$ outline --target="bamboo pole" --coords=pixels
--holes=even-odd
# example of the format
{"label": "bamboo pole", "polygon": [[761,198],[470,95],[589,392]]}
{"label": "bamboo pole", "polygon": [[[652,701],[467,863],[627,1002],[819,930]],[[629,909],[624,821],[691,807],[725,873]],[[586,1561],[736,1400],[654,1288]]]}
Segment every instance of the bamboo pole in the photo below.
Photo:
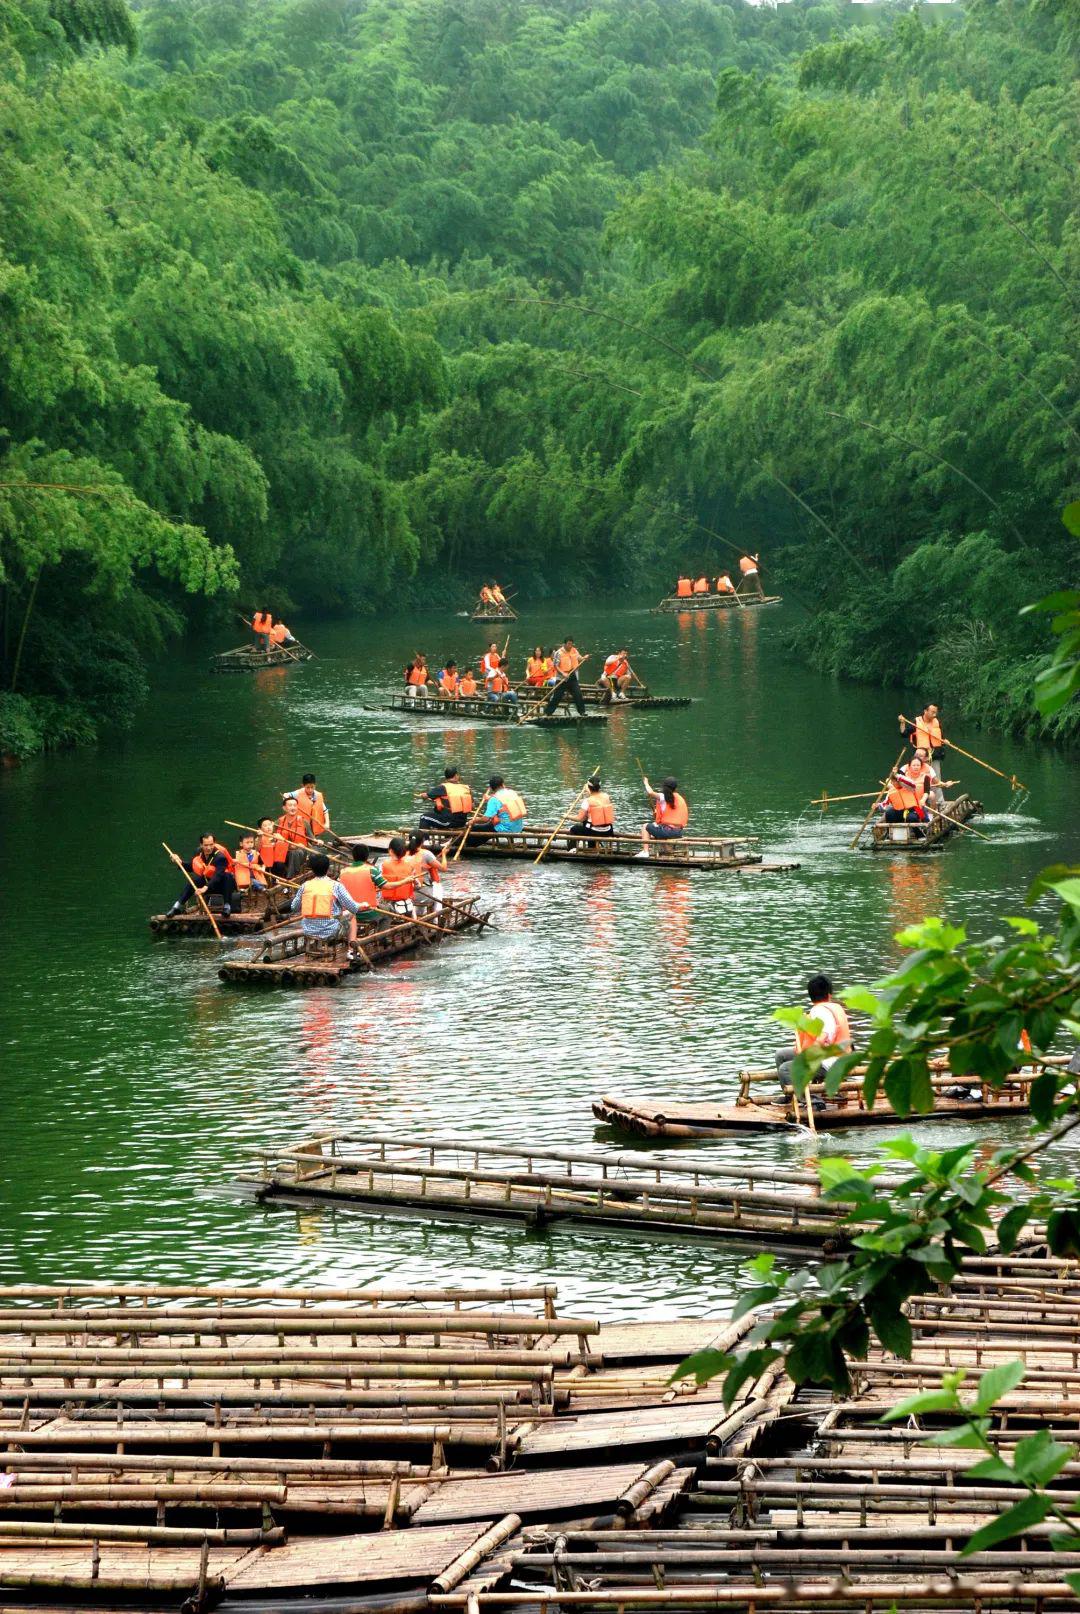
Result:
{"label": "bamboo pole", "polygon": [[947,1575],[939,1579],[907,1582],[886,1578],[878,1582],[853,1580],[841,1575],[829,1580],[796,1580],[786,1576],[766,1584],[753,1580],[660,1588],[653,1586],[614,1587],[573,1591],[554,1589],[467,1592],[463,1589],[429,1595],[429,1604],[435,1608],[475,1606],[478,1610],[516,1606],[554,1611],[569,1606],[631,1607],[744,1606],[844,1604],[869,1609],[879,1600],[886,1610],[897,1604],[962,1603],[1026,1601],[1040,1607],[1047,1601],[1075,1603],[1076,1594],[1064,1580],[1042,1581],[1029,1576],[1012,1574],[994,1579]]}
{"label": "bamboo pole", "polygon": [[[1009,782],[1013,790],[1027,790],[1026,785],[1019,781],[1015,774],[1007,774],[953,742],[942,737],[942,745],[959,753],[997,776],[1002,778]],[[898,714],[898,721],[903,725],[914,728],[915,724],[913,720],[909,720],[902,714]]]}
{"label": "bamboo pole", "polygon": [[599,772],[599,763],[590,774],[586,782],[579,790],[570,806],[558,823],[534,860],[534,866],[539,864],[554,841],[588,789],[591,778]]}
{"label": "bamboo pole", "polygon": [[221,931],[208,905],[190,873],[179,858],[163,840],[162,845],[170,857],[180,866],[185,878],[195,894],[206,916],[219,943],[224,945],[224,939]]}
{"label": "bamboo pole", "polygon": [[880,799],[880,792],[888,788],[888,782],[899,767],[903,760],[904,754],[904,748],[902,748],[885,781],[880,782],[879,789],[875,794],[875,800],[871,805],[855,836],[849,845],[849,849],[856,849],[867,826],[873,814],[877,799]]}
{"label": "bamboo pole", "polygon": [[934,815],[953,825],[958,829],[968,832],[985,841],[989,841],[990,837],[974,829],[970,824],[954,818],[942,809],[936,807],[931,809]]}
{"label": "bamboo pole", "polygon": [[432,1581],[430,1590],[444,1593],[450,1591],[460,1584],[483,1559],[502,1545],[521,1528],[522,1520],[517,1513],[509,1513],[484,1531],[472,1545],[451,1562],[445,1570]]}
{"label": "bamboo pole", "polygon": [[[142,1299],[187,1299],[210,1298],[248,1301],[285,1299],[299,1303],[360,1303],[375,1306],[385,1302],[409,1303],[421,1307],[440,1300],[458,1303],[502,1301],[553,1301],[557,1294],[556,1285],[510,1285],[467,1287],[293,1287],[285,1285],[200,1284],[162,1284],[136,1280],[130,1283],[118,1282],[77,1281],[60,1285],[27,1283],[0,1284],[0,1299],[45,1298],[63,1302],[106,1295]],[[332,1141],[332,1133],[316,1141]]]}

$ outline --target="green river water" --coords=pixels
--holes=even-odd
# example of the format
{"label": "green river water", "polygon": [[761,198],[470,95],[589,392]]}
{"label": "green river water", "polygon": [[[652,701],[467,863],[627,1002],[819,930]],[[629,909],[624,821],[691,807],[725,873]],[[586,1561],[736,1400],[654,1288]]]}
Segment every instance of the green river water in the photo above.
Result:
{"label": "green river water", "polygon": [[[818,678],[783,651],[786,608],[679,619],[623,607],[549,607],[522,616],[510,646],[516,668],[534,643],[571,632],[596,661],[624,641],[655,692],[695,695],[689,710],[615,713],[607,727],[559,733],[407,719],[381,709],[413,648],[460,660],[484,648],[484,629],[440,615],[295,627],[321,655],[305,667],[244,677],[210,677],[207,644],[188,646],[158,672],[154,695],[134,734],[116,746],[43,758],[0,776],[6,834],[0,1046],[4,1054],[0,1237],[7,1277],[439,1284],[477,1280],[558,1282],[562,1305],[604,1317],[726,1312],[747,1250],[563,1229],[532,1236],[506,1225],[258,1206],[235,1183],[256,1152],[334,1128],[480,1136],[509,1142],[591,1147],[606,1139],[589,1112],[595,1094],[730,1096],[739,1066],[765,1059],[783,1039],[769,1011],[799,1001],[806,976],[824,967],[840,985],[878,977],[897,956],[894,931],[925,913],[940,913],[980,934],[1021,906],[1029,878],[1047,861],[1080,859],[1075,809],[1078,764],[1060,755],[948,722],[947,691],[879,691]],[[533,821],[553,821],[598,761],[625,826],[646,817],[634,755],[654,777],[677,773],[691,805],[692,831],[757,833],[767,856],[799,860],[799,871],[766,877],[459,863],[452,889],[481,895],[497,927],[335,990],[244,994],[219,984],[215,943],[153,939],[145,921],[176,894],[162,839],[191,855],[199,831],[268,812],[306,770],[316,770],[340,831],[407,822],[412,794],[452,760],[475,785],[497,769],[526,796]],[[847,851],[856,816],[807,808],[812,794],[869,789],[898,750],[896,712],[926,697],[942,704],[949,736],[1021,776],[1031,795],[1013,811],[1008,785],[966,763],[957,773],[986,804],[987,845],[968,836],[921,860]],[[798,1134],[698,1145],[702,1156],[804,1161],[808,1142]],[[837,1136],[822,1146],[865,1153],[881,1132]],[[922,1122],[923,1138],[960,1140],[962,1126]]]}

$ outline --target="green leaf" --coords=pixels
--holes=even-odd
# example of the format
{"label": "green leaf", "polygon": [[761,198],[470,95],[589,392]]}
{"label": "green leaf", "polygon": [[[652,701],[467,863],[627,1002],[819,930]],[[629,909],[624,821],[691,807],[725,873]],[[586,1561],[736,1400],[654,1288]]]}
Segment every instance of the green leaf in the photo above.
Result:
{"label": "green leaf", "polygon": [[1054,1440],[1049,1431],[1044,1428],[1018,1442],[1013,1454],[1013,1466],[1022,1483],[1043,1489],[1074,1457],[1076,1450],[1075,1445],[1065,1445]]}
{"label": "green leaf", "polygon": [[730,1354],[713,1349],[706,1349],[693,1354],[680,1363],[670,1376],[668,1383],[687,1377],[694,1377],[700,1386],[730,1368],[734,1359]]}
{"label": "green leaf", "polygon": [[1003,1541],[1021,1534],[1031,1527],[1044,1521],[1054,1504],[1050,1495],[1028,1495],[977,1531],[962,1548],[960,1556],[965,1557],[985,1550]]}
{"label": "green leaf", "polygon": [[1054,1104],[1058,1091],[1059,1072],[1052,1068],[1048,1068],[1041,1071],[1032,1083],[1030,1090],[1030,1106],[1033,1117],[1042,1124],[1047,1124],[1052,1119]]}
{"label": "green leaf", "polygon": [[1017,1359],[996,1366],[983,1373],[978,1382],[976,1394],[971,1406],[976,1413],[985,1413],[991,1410],[1001,1398],[1017,1387],[1025,1378],[1026,1368],[1024,1361]]}
{"label": "green leaf", "polygon": [[882,1299],[867,1303],[867,1312],[871,1326],[883,1346],[897,1356],[907,1359],[911,1357],[913,1337],[910,1322],[894,1301]]}
{"label": "green leaf", "polygon": [[1049,889],[1057,893],[1067,905],[1075,909],[1080,909],[1080,877],[1071,877],[1064,879],[1048,882]]}
{"label": "green leaf", "polygon": [[1016,1486],[1017,1480],[1017,1473],[1009,1464],[999,1457],[990,1457],[969,1467],[964,1470],[964,1484],[974,1480],[984,1480],[1005,1483]]}
{"label": "green leaf", "polygon": [[1075,537],[1080,537],[1080,500],[1072,501],[1062,510],[1062,520],[1068,531]]}
{"label": "green leaf", "polygon": [[935,1433],[926,1438],[926,1444],[951,1449],[984,1449],[985,1439],[990,1427],[990,1418],[979,1419],[967,1420],[962,1424]]}
{"label": "green leaf", "polygon": [[749,1312],[777,1298],[782,1292],[776,1285],[767,1285],[753,1289],[742,1294],[738,1300],[732,1313],[732,1322],[736,1321]]}
{"label": "green leaf", "polygon": [[940,1389],[920,1392],[882,1414],[879,1422],[886,1423],[922,1413],[953,1411],[958,1407],[958,1398],[955,1390]]}
{"label": "green leaf", "polygon": [[[1063,1578],[1073,1591],[1080,1595],[1080,1573],[1074,1572],[1064,1574]],[[1053,1543],[1055,1550],[1061,1550],[1058,1546],[1058,1538],[1056,1538]]]}
{"label": "green leaf", "polygon": [[1013,1206],[1002,1218],[998,1226],[998,1242],[1003,1252],[1007,1254],[1013,1251],[1020,1233],[1032,1214],[1032,1207],[1027,1204]]}

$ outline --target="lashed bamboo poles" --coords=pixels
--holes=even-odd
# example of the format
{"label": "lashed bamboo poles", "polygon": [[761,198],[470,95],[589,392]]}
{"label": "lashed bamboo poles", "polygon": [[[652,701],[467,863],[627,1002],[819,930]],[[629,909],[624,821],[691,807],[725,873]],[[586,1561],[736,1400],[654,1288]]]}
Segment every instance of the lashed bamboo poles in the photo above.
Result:
{"label": "lashed bamboo poles", "polygon": [[535,1337],[597,1333],[600,1327],[596,1320],[548,1319],[493,1312],[425,1313],[421,1311],[321,1312],[309,1308],[262,1312],[155,1307],[128,1308],[118,1307],[70,1310],[9,1308],[0,1310],[0,1332],[114,1333],[196,1332],[225,1332],[328,1335],[340,1333],[358,1336],[398,1336],[456,1334],[517,1334]]}
{"label": "lashed bamboo poles", "polygon": [[332,1302],[379,1304],[403,1302],[419,1306],[452,1301],[456,1306],[472,1302],[508,1301],[513,1302],[542,1301],[553,1304],[558,1288],[551,1284],[420,1288],[374,1286],[346,1287],[293,1287],[282,1285],[200,1284],[161,1284],[135,1280],[129,1283],[81,1281],[59,1285],[26,1283],[0,1285],[0,1299],[43,1297],[63,1301],[108,1295],[140,1300],[202,1298],[250,1301],[287,1299],[299,1305]]}
{"label": "lashed bamboo poles", "polygon": [[890,1578],[874,1582],[854,1582],[842,1576],[829,1580],[777,1579],[763,1586],[759,1581],[660,1588],[655,1586],[566,1591],[562,1590],[495,1592],[484,1590],[429,1594],[429,1604],[436,1608],[462,1607],[493,1608],[516,1606],[541,1609],[556,1614],[561,1607],[745,1606],[838,1604],[868,1607],[879,1601],[885,1610],[899,1604],[946,1604],[993,1599],[1042,1603],[1047,1601],[1074,1602],[1077,1595],[1065,1581],[1034,1581],[1018,1575],[1003,1576],[995,1580],[951,1575],[936,1581],[928,1579],[907,1583]]}

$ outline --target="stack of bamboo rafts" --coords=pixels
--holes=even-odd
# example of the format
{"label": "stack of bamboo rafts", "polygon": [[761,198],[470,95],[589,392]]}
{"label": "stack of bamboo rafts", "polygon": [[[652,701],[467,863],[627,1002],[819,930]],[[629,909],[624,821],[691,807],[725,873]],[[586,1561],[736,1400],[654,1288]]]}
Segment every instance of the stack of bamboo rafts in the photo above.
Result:
{"label": "stack of bamboo rafts", "polygon": [[[1063,1528],[1054,1520],[1032,1526],[1019,1537],[962,1558],[959,1553],[976,1528],[1017,1501],[1016,1490],[964,1477],[984,1452],[927,1445],[925,1435],[957,1423],[953,1414],[932,1414],[898,1425],[882,1425],[881,1414],[917,1389],[937,1387],[944,1371],[966,1366],[973,1380],[992,1365],[1022,1357],[1028,1367],[1025,1382],[1005,1396],[990,1421],[989,1439],[1005,1455],[1034,1430],[1049,1425],[1060,1440],[1075,1437],[1080,1404],[1080,1277],[1075,1268],[1045,1258],[972,1260],[952,1290],[910,1305],[916,1347],[910,1364],[873,1349],[849,1397],[831,1400],[820,1392],[793,1392],[786,1380],[758,1383],[747,1416],[695,1470],[662,1521],[610,1519],[582,1530],[567,1524],[518,1530],[455,1589],[435,1589],[434,1608],[469,1608],[477,1614],[507,1607],[679,1608],[705,1605],[750,1611],[782,1604],[785,1609],[928,1609],[946,1605],[977,1610],[1080,1606],[1065,1577],[1080,1570],[1080,1551],[1051,1549]],[[1066,1509],[1080,1494],[1080,1462],[1069,1463],[1051,1486]]]}
{"label": "stack of bamboo rafts", "polygon": [[753,1414],[747,1396],[726,1409],[717,1390],[673,1399],[669,1375],[687,1351],[730,1340],[746,1323],[619,1324],[602,1337],[596,1321],[558,1317],[551,1287],[345,1290],[100,1284],[61,1287],[26,1285],[0,1289],[0,1413],[6,1450],[0,1462],[0,1590],[48,1598],[48,1607],[114,1607],[121,1594],[138,1608],[212,1604],[225,1594],[254,1599],[348,1592],[353,1603],[420,1610],[434,1578],[451,1587],[528,1520],[659,1517],[693,1471],[664,1454],[672,1449],[717,1450],[723,1433]]}
{"label": "stack of bamboo rafts", "polygon": [[843,1208],[820,1199],[818,1175],[810,1171],[777,1167],[769,1163],[704,1163],[677,1156],[513,1147],[464,1139],[377,1134],[350,1135],[326,1134],[286,1149],[264,1153],[253,1181],[263,1198],[315,1198],[371,1208],[391,1206],[460,1218],[461,1213],[523,1221],[532,1227],[566,1219],[590,1227],[672,1231],[688,1236],[834,1249],[849,1235],[838,1221]]}

